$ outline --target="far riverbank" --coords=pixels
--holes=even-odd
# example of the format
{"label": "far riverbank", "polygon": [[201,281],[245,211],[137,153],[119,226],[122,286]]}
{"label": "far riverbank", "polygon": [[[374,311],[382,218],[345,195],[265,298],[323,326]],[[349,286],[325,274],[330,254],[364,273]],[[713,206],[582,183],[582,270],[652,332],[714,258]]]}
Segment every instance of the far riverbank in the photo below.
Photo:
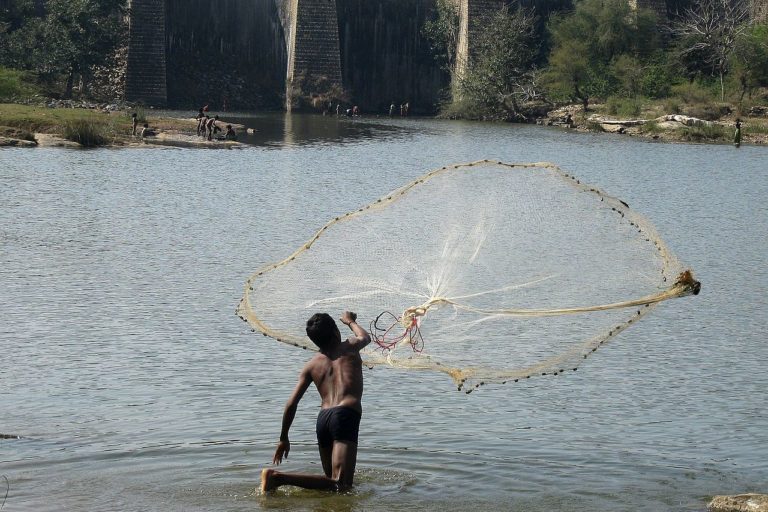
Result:
{"label": "far riverbank", "polygon": [[[0,146],[32,147],[47,146],[81,147],[76,138],[67,141],[67,126],[77,122],[100,134],[101,140],[97,145],[115,147],[140,147],[148,145],[231,149],[240,145],[236,142],[217,140],[208,141],[196,135],[196,119],[163,114],[154,115],[141,109],[67,108],[10,104],[0,104]],[[640,116],[628,118],[609,114],[605,105],[595,105],[585,114],[581,105],[569,105],[549,111],[545,117],[537,119],[537,124],[581,131],[613,133],[652,139],[664,142],[734,143],[737,119],[741,121],[740,144],[768,144],[768,108],[754,107],[747,116],[737,117],[729,107],[721,107],[725,114],[715,121],[678,113],[665,113],[657,107],[642,112]],[[144,138],[132,134],[131,112],[139,112],[139,128],[146,122],[155,135]],[[221,114],[219,125],[233,124],[236,131],[242,133],[246,127],[227,121],[226,114]],[[380,117],[363,115],[360,119],[373,120]]]}

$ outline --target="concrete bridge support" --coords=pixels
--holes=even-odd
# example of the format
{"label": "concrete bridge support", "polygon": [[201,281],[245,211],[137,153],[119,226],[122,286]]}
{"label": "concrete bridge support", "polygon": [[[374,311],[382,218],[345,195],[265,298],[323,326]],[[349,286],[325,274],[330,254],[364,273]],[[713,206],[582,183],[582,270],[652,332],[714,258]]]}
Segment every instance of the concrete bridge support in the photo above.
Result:
{"label": "concrete bridge support", "polygon": [[[474,44],[494,13],[498,12],[505,4],[505,0],[454,0],[458,3],[459,17],[459,31],[455,63],[455,80],[460,79],[464,75],[471,60],[475,54]],[[459,94],[454,80],[453,89],[454,98]]]}
{"label": "concrete bridge support", "polygon": [[342,90],[342,79],[340,57],[337,9],[335,0],[287,0],[288,9],[284,13],[284,29],[287,43],[288,61],[286,80],[286,110],[290,111],[299,106],[300,99],[313,97],[322,98],[333,92],[340,94]]}
{"label": "concrete bridge support", "polygon": [[768,0],[751,0],[751,16],[753,20],[758,23],[764,23],[768,22]]}
{"label": "concrete bridge support", "polygon": [[125,98],[129,101],[139,102],[151,106],[165,106],[167,102],[166,61],[165,4],[164,0],[129,0],[129,38],[125,90]]}

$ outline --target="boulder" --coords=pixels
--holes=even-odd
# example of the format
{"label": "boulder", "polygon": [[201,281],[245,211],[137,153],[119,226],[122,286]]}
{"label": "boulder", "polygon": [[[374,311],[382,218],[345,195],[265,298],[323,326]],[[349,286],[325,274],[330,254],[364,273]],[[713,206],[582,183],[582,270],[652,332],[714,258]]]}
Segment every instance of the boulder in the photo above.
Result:
{"label": "boulder", "polygon": [[729,495],[725,495],[715,496],[709,504],[708,508],[710,512],[768,512],[768,495],[749,493],[751,494]]}
{"label": "boulder", "polygon": [[15,147],[33,147],[37,146],[37,142],[20,139],[5,137],[0,136],[0,147],[6,146]]}

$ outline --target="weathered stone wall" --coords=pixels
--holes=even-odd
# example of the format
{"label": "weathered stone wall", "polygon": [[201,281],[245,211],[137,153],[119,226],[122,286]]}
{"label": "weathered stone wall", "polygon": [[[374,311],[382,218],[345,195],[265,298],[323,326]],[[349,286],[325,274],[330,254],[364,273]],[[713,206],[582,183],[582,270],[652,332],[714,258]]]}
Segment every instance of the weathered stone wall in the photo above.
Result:
{"label": "weathered stone wall", "polygon": [[129,4],[129,40],[126,70],[125,96],[128,101],[134,101],[154,106],[165,106],[168,97],[166,79],[167,74],[165,42],[166,38],[165,25],[165,9],[164,0],[131,0]]}
{"label": "weathered stone wall", "polygon": [[340,89],[342,82],[339,46],[339,26],[337,17],[335,0],[293,0],[290,5],[290,22],[288,49],[289,53],[287,77],[286,107],[289,111],[298,105],[300,97],[310,97],[318,95],[324,95],[334,88]]}
{"label": "weathered stone wall", "polygon": [[391,103],[400,104],[409,102],[411,113],[433,113],[440,100],[441,91],[447,87],[449,80],[448,74],[442,70],[431,54],[429,44],[422,34],[423,23],[431,16],[435,7],[435,0],[337,0],[341,53],[342,70],[344,85],[351,95],[351,102],[359,106],[363,113],[387,113]]}
{"label": "weathered stone wall", "polygon": [[273,0],[167,0],[167,56],[169,105],[176,108],[196,109],[205,104],[216,110],[279,108],[283,106],[287,60],[285,39],[277,5]]}
{"label": "weathered stone wall", "polygon": [[764,23],[768,22],[768,0],[751,0],[751,15],[753,20],[760,23]]}
{"label": "weathered stone wall", "polygon": [[459,77],[463,76],[471,60],[475,54],[475,49],[474,42],[478,40],[479,35],[484,30],[490,16],[497,12],[506,4],[505,0],[458,0],[459,6],[459,34],[456,57],[456,64],[455,75]]}

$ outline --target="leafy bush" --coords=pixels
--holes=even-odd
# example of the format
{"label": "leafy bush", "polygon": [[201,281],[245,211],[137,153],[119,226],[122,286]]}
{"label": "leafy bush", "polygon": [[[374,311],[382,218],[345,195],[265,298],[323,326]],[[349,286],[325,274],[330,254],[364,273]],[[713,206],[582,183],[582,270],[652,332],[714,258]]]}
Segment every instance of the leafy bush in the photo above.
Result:
{"label": "leafy bush", "polygon": [[711,88],[697,81],[687,82],[673,86],[671,89],[673,94],[678,97],[683,102],[688,104],[709,103],[716,101],[716,97]]}
{"label": "leafy bush", "polygon": [[25,79],[25,73],[21,71],[0,67],[0,100],[9,100],[21,97],[29,96],[35,92],[33,87],[29,85]]}
{"label": "leafy bush", "polygon": [[659,126],[656,121],[650,121],[640,126],[639,131],[646,134],[656,134],[665,133],[667,130]]}
{"label": "leafy bush", "polygon": [[714,124],[694,126],[681,128],[679,132],[684,140],[694,141],[713,140],[720,140],[724,141],[730,139],[730,133],[723,125]]}
{"label": "leafy bush", "polygon": [[606,102],[606,112],[611,115],[616,115],[625,118],[639,116],[642,110],[643,102],[641,98],[628,98],[617,96],[610,96]]}
{"label": "leafy bush", "polygon": [[16,127],[0,126],[0,137],[5,137],[30,141],[35,142],[36,140],[33,134],[26,130]]}
{"label": "leafy bush", "polygon": [[683,111],[680,103],[678,99],[674,98],[668,98],[663,104],[664,111],[668,114],[679,114]]}
{"label": "leafy bush", "polygon": [[599,122],[594,121],[590,121],[588,120],[585,124],[585,126],[588,131],[597,132],[603,132],[604,130],[602,126]]}
{"label": "leafy bush", "polygon": [[726,115],[730,114],[731,110],[728,106],[719,104],[708,103],[706,104],[701,104],[689,105],[682,109],[683,114],[693,117],[709,121],[715,121]]}
{"label": "leafy bush", "polygon": [[760,135],[768,134],[768,123],[751,122],[749,123],[744,123],[742,129],[743,133],[750,134],[762,134]]}
{"label": "leafy bush", "polygon": [[672,78],[666,65],[652,64],[645,68],[640,81],[640,91],[642,95],[655,99],[666,97],[670,94]]}
{"label": "leafy bush", "polygon": [[97,147],[105,144],[109,141],[104,126],[84,120],[74,120],[67,122],[64,126],[64,131],[63,135],[67,139],[78,143],[85,147]]}

